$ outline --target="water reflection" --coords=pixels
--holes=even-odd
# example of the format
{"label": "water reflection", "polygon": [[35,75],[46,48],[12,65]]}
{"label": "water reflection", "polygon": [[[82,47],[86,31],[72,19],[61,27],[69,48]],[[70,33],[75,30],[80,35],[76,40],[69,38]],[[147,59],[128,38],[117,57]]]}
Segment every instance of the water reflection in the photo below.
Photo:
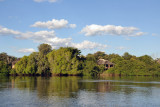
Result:
{"label": "water reflection", "polygon": [[[160,97],[159,92],[160,94],[160,79],[157,77],[103,77],[99,78],[79,77],[27,77],[23,77],[17,76],[19,77],[1,77],[0,80],[0,98],[3,100],[0,100],[0,104],[4,106],[12,106],[10,105],[17,107],[19,103],[23,103],[31,107],[32,106],[37,106],[38,107],[39,105],[46,106],[101,106],[107,106],[105,105],[112,106],[142,106],[146,104],[146,106],[159,106],[160,104],[158,100]],[[4,102],[9,101],[11,102],[8,105]]]}

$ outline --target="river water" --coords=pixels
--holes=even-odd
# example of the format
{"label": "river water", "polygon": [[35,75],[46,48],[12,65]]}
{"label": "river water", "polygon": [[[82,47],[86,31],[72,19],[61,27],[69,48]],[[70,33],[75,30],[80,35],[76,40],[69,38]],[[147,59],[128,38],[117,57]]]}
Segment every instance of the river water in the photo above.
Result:
{"label": "river water", "polygon": [[73,76],[71,77],[0,77],[0,107],[160,107],[160,77],[103,77],[97,78],[81,77],[77,77]]}

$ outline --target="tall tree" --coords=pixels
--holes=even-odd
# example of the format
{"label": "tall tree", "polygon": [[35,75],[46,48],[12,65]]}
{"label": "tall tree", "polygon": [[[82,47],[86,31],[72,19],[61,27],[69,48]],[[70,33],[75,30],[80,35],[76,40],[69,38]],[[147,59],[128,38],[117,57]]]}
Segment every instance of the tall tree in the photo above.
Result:
{"label": "tall tree", "polygon": [[132,54],[131,56],[128,52],[125,52],[123,56],[124,59],[129,60],[132,58]]}
{"label": "tall tree", "polygon": [[6,64],[2,61],[0,61],[0,73],[6,74],[10,73],[9,72],[7,65],[8,64]]}
{"label": "tall tree", "polygon": [[98,52],[94,53],[94,58],[95,56],[96,60],[100,59],[104,59],[105,55],[105,52],[97,51]]}
{"label": "tall tree", "polygon": [[52,48],[51,45],[45,44],[40,44],[38,47],[39,52],[38,59],[38,66],[37,73],[40,74],[45,75],[49,75],[50,73],[50,71],[48,59],[46,55],[50,52],[51,52]]}
{"label": "tall tree", "polygon": [[20,61],[18,61],[15,65],[15,67],[16,73],[21,75],[22,74],[28,74],[27,70],[26,69],[28,62],[28,56],[25,56],[21,58]]}
{"label": "tall tree", "polygon": [[50,51],[51,53],[52,48],[51,45],[45,44],[40,44],[38,47],[38,49],[40,53],[40,54],[45,55],[47,55]]}
{"label": "tall tree", "polygon": [[63,48],[61,47],[60,49],[56,50],[54,50],[50,53],[49,53],[48,57],[50,65],[51,71],[52,73],[57,75],[58,74],[65,75],[70,74],[74,75],[81,74],[82,70],[82,62],[83,62],[81,57],[80,56],[80,51],[77,49],[69,47],[65,48]]}
{"label": "tall tree", "polygon": [[38,52],[34,52],[30,54],[28,58],[28,64],[27,62],[26,72],[28,72],[30,74],[36,74],[38,67],[38,57],[39,53]]}

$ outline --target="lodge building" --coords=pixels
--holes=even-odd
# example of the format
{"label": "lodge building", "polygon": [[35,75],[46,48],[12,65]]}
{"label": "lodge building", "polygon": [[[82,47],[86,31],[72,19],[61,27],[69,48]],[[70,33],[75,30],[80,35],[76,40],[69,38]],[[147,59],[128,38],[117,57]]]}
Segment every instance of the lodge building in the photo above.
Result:
{"label": "lodge building", "polygon": [[111,62],[107,60],[103,59],[99,59],[97,62],[98,65],[104,65],[106,70],[112,68],[110,67],[114,67],[114,63]]}

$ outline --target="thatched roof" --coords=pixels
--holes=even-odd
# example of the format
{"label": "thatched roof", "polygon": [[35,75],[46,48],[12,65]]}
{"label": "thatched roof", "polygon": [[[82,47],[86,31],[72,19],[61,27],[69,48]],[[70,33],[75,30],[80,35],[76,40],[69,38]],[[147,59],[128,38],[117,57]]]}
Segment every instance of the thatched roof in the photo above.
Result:
{"label": "thatched roof", "polygon": [[101,64],[105,65],[103,64],[115,65],[113,63],[107,60],[103,59],[99,59],[97,62],[98,65],[103,65]]}

